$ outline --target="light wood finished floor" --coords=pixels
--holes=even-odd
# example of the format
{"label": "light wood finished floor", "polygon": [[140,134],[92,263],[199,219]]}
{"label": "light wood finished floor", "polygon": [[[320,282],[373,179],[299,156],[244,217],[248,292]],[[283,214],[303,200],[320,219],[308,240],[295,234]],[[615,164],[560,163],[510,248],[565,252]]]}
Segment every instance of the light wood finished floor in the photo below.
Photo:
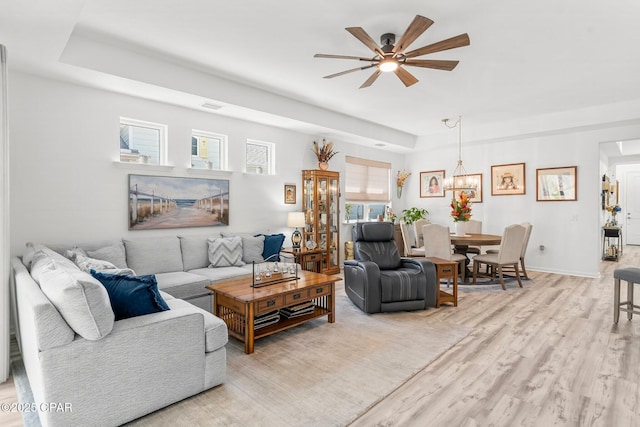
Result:
{"label": "light wood finished floor", "polygon": [[[618,326],[614,326],[612,319],[613,284],[612,273],[616,267],[640,266],[640,247],[627,246],[620,262],[602,262],[600,279],[594,279],[530,272],[532,280],[524,282],[525,289],[520,289],[514,284],[508,284],[508,290],[499,292],[459,291],[459,307],[446,306],[424,312],[433,322],[444,322],[474,327],[472,333],[442,356],[355,421],[350,427],[373,426],[547,426],[640,426],[640,315],[629,322],[623,312]],[[16,402],[13,382],[0,383],[0,402]],[[19,413],[0,413],[0,426],[21,426],[22,422]],[[201,425],[207,425],[207,420],[201,420]]]}

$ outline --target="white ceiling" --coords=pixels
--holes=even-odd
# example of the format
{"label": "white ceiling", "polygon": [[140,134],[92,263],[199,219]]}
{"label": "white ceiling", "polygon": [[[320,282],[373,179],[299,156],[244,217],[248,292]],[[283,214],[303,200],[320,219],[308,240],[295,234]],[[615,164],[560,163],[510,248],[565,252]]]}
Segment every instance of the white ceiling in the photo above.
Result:
{"label": "white ceiling", "polygon": [[[483,125],[640,99],[640,24],[640,3],[636,0],[541,0],[529,2],[509,0],[475,1],[398,0],[301,1],[137,0],[20,0],[0,0],[0,43],[8,47],[10,68],[196,108],[206,101],[225,105],[215,113],[243,117],[311,133],[359,136],[373,143],[382,141],[409,150],[417,137],[443,131],[441,118],[463,115],[466,124]],[[383,74],[369,89],[357,89],[372,73],[368,69],[329,80],[322,76],[362,65],[356,61],[313,58],[317,52],[371,57],[371,52],[343,28],[360,25],[376,40],[385,32],[402,33],[417,13],[436,22],[411,45],[412,49],[467,32],[472,45],[427,56],[420,59],[460,59],[458,67],[451,72],[417,68],[408,68],[420,81],[407,89],[394,74]],[[194,70],[213,79],[211,84],[188,85],[189,72]],[[144,68],[143,59],[170,63],[171,67]],[[134,52],[138,56],[118,56],[123,51]]]}

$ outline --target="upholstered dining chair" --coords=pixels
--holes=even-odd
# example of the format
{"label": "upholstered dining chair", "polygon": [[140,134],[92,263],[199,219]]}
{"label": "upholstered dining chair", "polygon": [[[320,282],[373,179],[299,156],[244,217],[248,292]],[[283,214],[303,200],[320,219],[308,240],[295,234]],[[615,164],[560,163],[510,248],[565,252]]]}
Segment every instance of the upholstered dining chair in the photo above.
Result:
{"label": "upholstered dining chair", "polygon": [[414,231],[414,233],[416,237],[416,246],[419,247],[424,247],[424,243],[423,239],[422,228],[425,225],[430,224],[430,221],[426,219],[421,219],[414,221],[413,225]]}
{"label": "upholstered dining chair", "polygon": [[406,223],[401,223],[400,225],[402,237],[404,245],[404,253],[406,257],[425,257],[425,252],[424,247],[416,247],[415,239],[410,235],[408,227]]}
{"label": "upholstered dining chair", "polygon": [[489,268],[491,272],[488,277],[494,278],[497,271],[498,278],[502,288],[506,291],[503,274],[503,267],[512,267],[515,271],[515,276],[520,287],[523,287],[518,266],[527,228],[518,224],[514,224],[505,228],[498,253],[484,254],[474,256],[473,271],[473,279],[472,283],[475,284],[478,276],[488,276],[485,274],[481,274],[479,270],[481,264],[486,264]]}
{"label": "upholstered dining chair", "polygon": [[459,262],[460,268],[461,281],[464,282],[465,278],[467,256],[460,254],[454,254],[452,251],[452,245],[449,227],[444,226],[437,224],[428,224],[423,226],[422,233],[425,244],[424,248],[426,257],[436,257],[451,261]]}
{"label": "upholstered dining chair", "polygon": [[[466,234],[482,234],[482,221],[476,220],[469,220],[466,225]],[[469,246],[467,250],[467,254],[481,254],[481,248],[476,246]]]}
{"label": "upholstered dining chair", "polygon": [[345,293],[356,306],[366,313],[418,310],[436,306],[438,288],[435,264],[426,259],[400,257],[394,238],[394,225],[389,222],[363,222],[354,224],[353,235],[355,260],[344,260],[344,271]]}
{"label": "upholstered dining chair", "polygon": [[[520,268],[525,279],[529,280],[525,265],[525,257],[530,237],[532,230],[532,224],[525,222],[520,224],[520,225],[524,226],[526,230],[520,257]],[[494,254],[499,252],[499,250],[491,249],[486,251],[487,254]],[[513,270],[509,267],[509,272]]]}

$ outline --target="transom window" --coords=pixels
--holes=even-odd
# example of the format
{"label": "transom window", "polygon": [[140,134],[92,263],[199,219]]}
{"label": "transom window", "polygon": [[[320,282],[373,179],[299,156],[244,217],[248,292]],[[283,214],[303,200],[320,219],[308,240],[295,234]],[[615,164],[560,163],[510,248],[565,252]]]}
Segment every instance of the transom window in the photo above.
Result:
{"label": "transom window", "polygon": [[273,143],[251,140],[247,140],[246,145],[246,172],[256,174],[272,175],[275,174],[275,146]]}
{"label": "transom window", "polygon": [[160,165],[166,164],[166,145],[167,125],[120,117],[120,161],[146,163]]}
{"label": "transom window", "polygon": [[191,167],[198,169],[227,170],[227,136],[204,131],[193,130],[191,141]]}

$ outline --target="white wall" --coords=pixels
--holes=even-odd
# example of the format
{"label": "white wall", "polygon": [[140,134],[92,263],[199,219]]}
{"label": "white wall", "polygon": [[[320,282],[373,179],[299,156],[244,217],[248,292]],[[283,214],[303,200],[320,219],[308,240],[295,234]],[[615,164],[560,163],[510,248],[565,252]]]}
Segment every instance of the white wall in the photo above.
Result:
{"label": "white wall", "polygon": [[[301,169],[317,169],[317,161],[311,149],[311,142],[318,137],[216,115],[17,73],[12,76],[10,101],[12,152],[11,237],[11,254],[21,254],[27,241],[47,243],[79,243],[128,236],[148,236],[172,234],[217,234],[222,231],[249,231],[284,232],[289,236],[292,230],[285,227],[287,212],[301,210]],[[171,176],[212,177],[230,180],[230,226],[169,230],[127,231],[128,192],[127,183],[129,173]],[[122,165],[113,162],[119,158],[119,116],[168,124],[169,151],[168,158],[173,168],[138,165]],[[188,170],[190,161],[191,128],[225,134],[229,136],[229,173]],[[261,176],[242,173],[244,161],[244,143],[247,138],[276,143],[276,176]],[[330,163],[330,169],[344,171],[344,154],[358,155],[379,160],[402,161],[404,157],[333,140],[339,153]],[[295,184],[297,188],[297,205],[284,205],[284,184]]]}

